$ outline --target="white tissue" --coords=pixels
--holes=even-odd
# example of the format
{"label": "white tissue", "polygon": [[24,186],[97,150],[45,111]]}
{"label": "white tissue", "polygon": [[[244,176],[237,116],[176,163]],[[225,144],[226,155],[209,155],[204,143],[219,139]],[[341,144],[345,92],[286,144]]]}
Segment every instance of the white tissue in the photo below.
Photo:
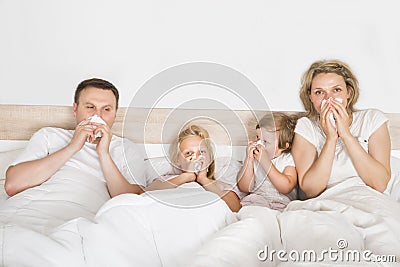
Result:
{"label": "white tissue", "polygon": [[206,158],[202,155],[200,155],[198,159],[194,162],[194,170],[193,170],[196,174],[200,172],[202,168],[204,158]]}
{"label": "white tissue", "polygon": [[[90,122],[93,122],[101,124],[106,125],[106,123],[101,117],[97,115],[94,115],[91,117],[87,119],[90,119]],[[94,136],[95,140],[97,138],[101,138],[103,133],[99,132]]]}
{"label": "white tissue", "polygon": [[258,141],[254,143],[255,146],[260,145],[265,148],[265,147],[264,143],[260,140],[256,140]]}
{"label": "white tissue", "polygon": [[[329,117],[329,119],[333,126],[336,128],[336,122],[334,116],[332,112],[330,112]],[[327,99],[329,100],[324,99],[322,100],[321,105],[321,110],[327,102],[329,103],[332,99],[332,97],[331,97],[329,98]],[[343,99],[341,98],[335,98],[335,100],[341,103],[343,102]]]}

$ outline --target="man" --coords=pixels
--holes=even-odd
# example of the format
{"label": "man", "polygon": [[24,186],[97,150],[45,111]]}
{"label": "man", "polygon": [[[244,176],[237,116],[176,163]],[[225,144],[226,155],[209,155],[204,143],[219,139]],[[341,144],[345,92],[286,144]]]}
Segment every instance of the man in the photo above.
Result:
{"label": "man", "polygon": [[[144,191],[140,187],[146,185],[144,180],[139,177],[134,177],[132,166],[141,167],[143,159],[132,142],[113,135],[110,130],[115,120],[118,107],[119,94],[117,89],[109,82],[101,79],[93,78],[81,82],[75,92],[73,111],[76,122],[75,130],[47,127],[40,130],[33,135],[25,150],[8,169],[6,174],[5,189],[10,198],[6,201],[5,206],[0,213],[7,209],[19,209],[18,214],[25,213],[29,209],[30,217],[33,212],[36,218],[44,219],[34,223],[39,223],[50,220],[52,225],[57,225],[53,219],[60,223],[67,220],[78,217],[90,217],[94,215],[100,206],[112,196],[124,193],[125,188],[129,185],[129,192],[139,194]],[[96,115],[106,124],[91,122],[91,118]],[[13,221],[13,214],[7,222]],[[135,163],[128,166],[128,161]]]}

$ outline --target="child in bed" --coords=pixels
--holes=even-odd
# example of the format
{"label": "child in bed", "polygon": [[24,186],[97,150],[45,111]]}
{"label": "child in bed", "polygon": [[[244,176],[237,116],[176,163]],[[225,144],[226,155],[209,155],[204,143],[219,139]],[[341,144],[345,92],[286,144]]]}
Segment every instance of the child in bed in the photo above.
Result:
{"label": "child in bed", "polygon": [[181,131],[178,136],[170,146],[170,162],[173,167],[173,174],[162,175],[151,183],[145,190],[155,190],[173,188],[189,182],[196,182],[202,186],[205,190],[213,192],[219,195],[226,203],[232,211],[238,211],[241,207],[238,195],[240,190],[234,190],[234,186],[220,181],[215,180],[214,174],[215,164],[211,143],[208,132],[202,127],[195,125],[190,125]]}
{"label": "child in bed", "polygon": [[256,127],[257,135],[257,140],[249,142],[246,152],[246,158],[242,170],[239,175],[238,184],[240,190],[250,194],[243,198],[241,202],[241,206],[251,205],[264,206],[273,209],[282,211],[290,201],[296,198],[296,194],[297,174],[292,156],[290,152],[296,123],[297,119],[293,116],[289,116],[283,113],[277,112],[273,113],[269,113],[262,118]]}

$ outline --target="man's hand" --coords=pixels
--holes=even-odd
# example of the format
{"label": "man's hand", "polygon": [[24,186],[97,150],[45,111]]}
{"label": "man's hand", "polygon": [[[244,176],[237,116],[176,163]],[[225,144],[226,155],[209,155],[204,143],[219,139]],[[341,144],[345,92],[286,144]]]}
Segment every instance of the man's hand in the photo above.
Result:
{"label": "man's hand", "polygon": [[94,136],[94,126],[90,124],[89,119],[86,119],[82,121],[76,126],[74,134],[69,145],[71,147],[72,147],[75,152],[77,152],[81,150],[87,140],[88,141],[93,140]]}

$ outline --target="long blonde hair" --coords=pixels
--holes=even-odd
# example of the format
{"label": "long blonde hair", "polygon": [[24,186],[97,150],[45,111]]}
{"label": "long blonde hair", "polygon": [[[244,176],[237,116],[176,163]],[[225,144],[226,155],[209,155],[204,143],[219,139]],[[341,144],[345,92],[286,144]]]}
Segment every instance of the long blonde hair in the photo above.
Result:
{"label": "long blonde hair", "polygon": [[182,172],[176,165],[176,163],[181,154],[180,145],[185,138],[193,137],[197,136],[204,140],[206,146],[211,158],[210,164],[207,170],[207,177],[210,179],[215,180],[214,174],[215,170],[215,164],[212,144],[207,130],[197,125],[190,125],[185,128],[179,133],[177,138],[172,142],[169,149],[170,159],[173,166],[175,172]]}
{"label": "long blonde hair", "polygon": [[359,95],[359,88],[358,81],[355,75],[349,66],[345,63],[339,60],[323,60],[317,61],[311,64],[309,68],[303,75],[301,81],[301,86],[299,94],[304,107],[307,112],[307,117],[314,119],[318,118],[318,113],[315,109],[310,99],[311,89],[312,82],[315,76],[322,73],[334,73],[343,77],[348,91],[349,91],[350,97],[348,100],[346,110],[351,115],[355,110],[354,106],[358,99]]}

